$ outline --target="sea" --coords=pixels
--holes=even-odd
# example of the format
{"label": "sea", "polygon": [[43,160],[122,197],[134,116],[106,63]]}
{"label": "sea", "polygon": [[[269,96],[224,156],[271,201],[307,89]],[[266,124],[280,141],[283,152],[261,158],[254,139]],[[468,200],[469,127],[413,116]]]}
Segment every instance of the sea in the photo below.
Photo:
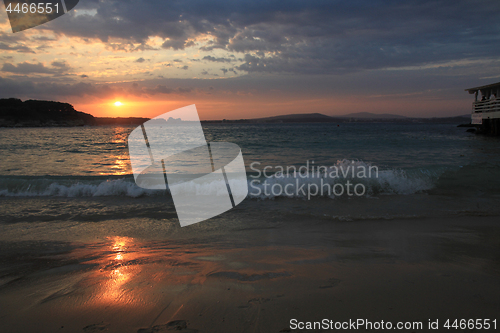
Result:
{"label": "sea", "polygon": [[[249,194],[243,202],[232,210],[193,226],[181,228],[169,190],[153,190],[140,188],[135,184],[129,160],[127,138],[134,127],[110,126],[53,128],[0,128],[0,240],[16,239],[81,241],[107,235],[164,239],[205,235],[209,231],[230,235],[231,231],[298,223],[302,225],[340,221],[346,222],[448,217],[469,215],[480,216],[495,216],[500,214],[500,146],[498,138],[475,135],[453,124],[399,123],[358,123],[204,124],[203,128],[207,142],[229,142],[237,144],[241,149],[247,173]],[[335,192],[319,191],[323,180],[331,185],[338,184]],[[371,175],[359,174],[359,169],[372,170]],[[332,170],[342,171],[328,178]],[[352,185],[348,194],[347,181]]]}
{"label": "sea", "polygon": [[[0,128],[0,332],[97,332],[154,332],[190,326],[186,331],[235,331],[226,322],[251,331],[284,331],[295,314],[307,321],[317,318],[369,318],[383,320],[407,318],[427,322],[428,318],[452,316],[493,318],[498,311],[498,217],[500,213],[500,139],[476,135],[455,124],[387,123],[328,123],[236,124],[202,124],[207,142],[232,142],[240,147],[246,170],[248,195],[237,206],[209,219],[181,227],[170,189],[143,189],[135,183],[129,159],[128,136],[135,127],[108,126],[53,128]],[[214,195],[212,186],[199,185],[196,194]],[[225,170],[228,180],[232,172]]]}

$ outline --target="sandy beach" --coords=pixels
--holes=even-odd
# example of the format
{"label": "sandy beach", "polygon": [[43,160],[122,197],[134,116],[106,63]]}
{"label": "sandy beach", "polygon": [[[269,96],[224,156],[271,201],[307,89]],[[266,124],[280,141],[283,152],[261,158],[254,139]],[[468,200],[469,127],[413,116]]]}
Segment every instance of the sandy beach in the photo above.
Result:
{"label": "sandy beach", "polygon": [[[496,216],[460,216],[445,218],[427,218],[326,222],[319,219],[293,221],[279,220],[271,214],[266,221],[252,223],[263,216],[246,209],[245,223],[235,225],[233,218],[242,212],[227,214],[204,223],[180,229],[165,240],[160,231],[169,232],[161,220],[136,225],[136,230],[127,229],[127,219],[82,225],[73,223],[55,228],[51,221],[31,223],[28,230],[3,224],[0,239],[1,274],[0,284],[0,332],[160,332],[174,330],[189,332],[318,332],[330,330],[294,330],[290,321],[311,322],[326,319],[341,322],[360,319],[381,322],[423,322],[423,329],[401,331],[427,331],[428,321],[439,319],[440,326],[448,319],[496,319],[500,310],[499,259],[500,231]],[[18,198],[2,198],[3,207],[18,205]],[[48,198],[38,203],[46,208]]]}

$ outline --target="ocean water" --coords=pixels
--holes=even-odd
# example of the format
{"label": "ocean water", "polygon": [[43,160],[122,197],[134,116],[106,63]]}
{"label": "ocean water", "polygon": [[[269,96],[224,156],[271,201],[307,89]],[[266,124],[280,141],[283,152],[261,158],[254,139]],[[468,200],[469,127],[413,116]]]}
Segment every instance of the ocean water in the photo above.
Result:
{"label": "ocean water", "polygon": [[[387,123],[356,123],[330,124],[205,124],[203,128],[208,142],[224,141],[236,143],[241,147],[248,175],[249,195],[242,204],[232,210],[192,228],[201,233],[225,228],[264,227],[274,223],[328,223],[333,220],[347,221],[470,215],[498,215],[500,194],[500,141],[496,138],[477,136],[451,124]],[[70,234],[77,238],[96,237],[101,233],[124,233],[129,236],[170,237],[179,233],[179,225],[169,190],[145,190],[134,184],[128,157],[127,137],[134,127],[103,126],[66,128],[0,128],[0,217],[4,239],[20,237],[36,239]],[[320,193],[311,184],[321,185],[323,180],[331,184],[362,184],[364,191],[359,195]],[[328,179],[322,174],[334,170],[366,170],[371,167],[377,172],[366,178],[350,173]],[[281,194],[277,189],[287,186],[290,192]]]}

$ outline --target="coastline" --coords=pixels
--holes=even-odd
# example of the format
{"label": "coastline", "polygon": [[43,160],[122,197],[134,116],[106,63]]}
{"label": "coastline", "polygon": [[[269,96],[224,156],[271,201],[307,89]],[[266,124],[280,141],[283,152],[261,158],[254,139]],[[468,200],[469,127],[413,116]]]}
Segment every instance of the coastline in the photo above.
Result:
{"label": "coastline", "polygon": [[[51,101],[31,100],[22,101],[16,98],[5,98],[0,100],[0,128],[63,127],[96,126],[137,126],[151,119],[143,117],[96,117],[90,114],[75,110],[71,104]],[[470,116],[466,115],[450,117],[438,117],[416,118],[392,114],[376,114],[364,112],[354,114],[329,116],[319,113],[294,114],[248,119],[234,119],[202,120],[201,124],[273,124],[288,123],[292,124],[315,123],[387,123],[416,123],[439,124],[461,124],[470,120]]]}

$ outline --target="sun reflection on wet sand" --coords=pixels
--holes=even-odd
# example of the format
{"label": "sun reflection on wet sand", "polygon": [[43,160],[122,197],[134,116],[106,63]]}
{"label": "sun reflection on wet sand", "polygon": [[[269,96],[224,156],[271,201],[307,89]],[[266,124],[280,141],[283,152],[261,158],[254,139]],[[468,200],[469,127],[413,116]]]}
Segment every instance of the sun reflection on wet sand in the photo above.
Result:
{"label": "sun reflection on wet sand", "polygon": [[[198,314],[212,308],[215,298],[225,300],[235,309],[239,310],[242,302],[246,304],[255,297],[256,288],[275,285],[290,278],[293,264],[285,262],[292,257],[315,259],[318,255],[317,251],[307,255],[303,249],[290,251],[281,255],[269,248],[249,250],[245,248],[236,249],[198,244],[183,240],[147,240],[118,236],[108,236],[102,241],[84,244],[75,244],[75,249],[66,255],[73,264],[76,260],[81,264],[81,268],[67,275],[63,273],[40,280],[35,284],[30,284],[27,291],[29,304],[40,302],[32,298],[38,294],[41,300],[35,314],[38,318],[57,310],[57,321],[66,328],[73,327],[75,332],[87,326],[105,329],[109,326],[115,328],[111,332],[136,332],[139,327],[152,327],[178,319],[188,318],[199,320]],[[265,257],[263,253],[275,253],[272,257]],[[19,293],[12,293],[11,297],[18,297]],[[60,280],[54,283],[55,276]]]}
{"label": "sun reflection on wet sand", "polygon": [[127,249],[126,245],[128,244],[126,243],[133,243],[133,238],[123,237],[114,237],[114,243],[112,249],[113,251],[121,253]]}
{"label": "sun reflection on wet sand", "polygon": [[86,261],[95,267],[82,283],[85,288],[87,296],[84,302],[87,307],[108,306],[133,309],[153,307],[162,302],[167,294],[175,294],[191,286],[200,286],[204,284],[207,274],[218,269],[222,262],[218,260],[206,260],[212,257],[213,253],[207,253],[205,249],[191,246],[175,245],[163,242],[153,242],[145,243],[129,237],[112,236],[106,238],[106,242],[95,244],[93,248],[80,249],[86,253],[74,253],[78,256],[92,256],[92,260]]}
{"label": "sun reflection on wet sand", "polygon": [[[103,290],[99,291],[100,295],[96,298],[105,303],[115,303],[130,304],[136,302],[136,297],[127,291],[126,285],[134,275],[140,273],[141,268],[137,265],[133,267],[128,266],[128,262],[130,255],[127,251],[128,247],[133,245],[134,240],[132,238],[124,237],[114,237],[112,240],[112,245],[110,246],[111,254],[108,258],[104,257],[103,258],[102,266],[112,268],[109,270],[104,270],[104,277],[105,281],[102,285]],[[99,273],[103,272],[102,268]]]}
{"label": "sun reflection on wet sand", "polygon": [[[89,306],[110,305],[122,307],[136,307],[148,304],[152,306],[161,301],[162,295],[154,291],[160,289],[165,293],[176,292],[183,289],[188,285],[201,285],[205,281],[205,274],[215,269],[214,262],[196,259],[195,256],[201,255],[209,258],[209,254],[203,252],[197,253],[196,249],[169,245],[162,242],[145,244],[129,237],[112,236],[114,237],[106,237],[107,241],[93,248],[91,255],[94,259],[88,262],[97,266],[84,282],[91,294],[84,302]],[[200,278],[200,273],[204,278]]]}

